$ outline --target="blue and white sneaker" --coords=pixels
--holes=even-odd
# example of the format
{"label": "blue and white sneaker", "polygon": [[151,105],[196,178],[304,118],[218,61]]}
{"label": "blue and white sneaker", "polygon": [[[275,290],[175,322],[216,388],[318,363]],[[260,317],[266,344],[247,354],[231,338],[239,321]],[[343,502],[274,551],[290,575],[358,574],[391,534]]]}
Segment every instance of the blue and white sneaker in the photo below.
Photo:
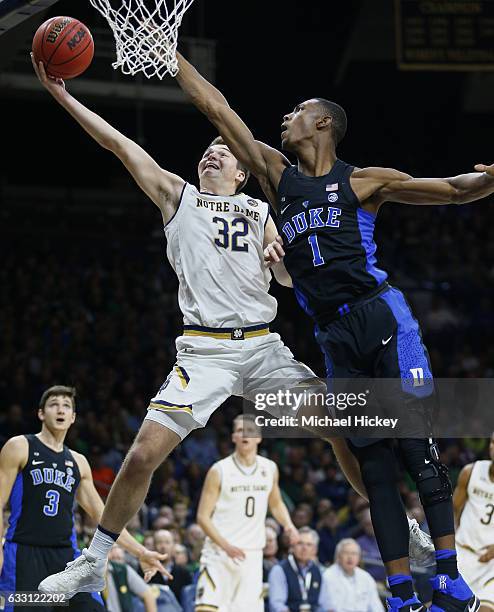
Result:
{"label": "blue and white sneaker", "polygon": [[404,602],[401,598],[397,597],[387,599],[388,612],[426,612],[427,608],[419,601],[416,595],[414,597]]}
{"label": "blue and white sneaker", "polygon": [[448,576],[443,574],[439,574],[430,580],[433,590],[432,605],[429,612],[477,612],[480,607],[480,601],[475,595],[461,576],[454,580]]}

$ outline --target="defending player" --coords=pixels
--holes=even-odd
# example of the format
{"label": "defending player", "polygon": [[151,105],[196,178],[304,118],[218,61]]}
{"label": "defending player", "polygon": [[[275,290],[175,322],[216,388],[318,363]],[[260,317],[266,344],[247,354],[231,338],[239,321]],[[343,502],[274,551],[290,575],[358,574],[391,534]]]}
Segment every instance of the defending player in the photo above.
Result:
{"label": "defending player", "polygon": [[[255,175],[271,203],[278,211],[286,252],[284,261],[299,302],[317,323],[317,339],[326,357],[328,378],[372,377],[401,379],[409,403],[418,402],[434,391],[429,359],[418,325],[402,293],[387,284],[385,272],[377,268],[373,235],[375,219],[381,205],[387,201],[415,204],[463,204],[494,193],[494,166],[476,165],[477,172],[446,179],[417,179],[397,170],[375,167],[359,169],[338,159],[335,150],[347,130],[346,114],[340,105],[316,97],[297,105],[292,112],[284,116],[282,127],[282,147],[298,157],[298,166],[293,166],[282,153],[258,141],[216,88],[209,83],[179,54],[178,82],[194,103],[212,122],[233,152]],[[432,612],[475,611],[480,603],[457,571],[451,486],[445,466],[440,463],[437,446],[432,439],[399,439],[398,445],[405,464],[418,488],[436,550],[437,574],[433,581],[434,590]],[[352,444],[369,497],[374,527],[393,596],[388,602],[392,611],[415,612],[423,609],[413,592],[408,555],[408,532],[405,512],[397,486],[398,469],[393,446],[389,440],[373,440],[362,445]]]}
{"label": "defending player", "polygon": [[[260,433],[251,419],[240,416],[234,420],[232,437],[235,447],[234,453],[213,465],[207,474],[198,509],[198,522],[207,535],[201,558],[201,565],[197,588],[195,612],[210,612],[214,609],[220,612],[260,612],[264,610],[262,571],[263,550],[265,543],[265,520],[268,507],[275,518],[289,535],[292,544],[296,542],[298,533],[290,518],[288,510],[282,499],[278,483],[278,468],[274,462],[257,454],[261,440]],[[245,437],[244,428],[251,430]]]}
{"label": "defending player", "polygon": [[453,499],[455,517],[457,525],[458,566],[469,585],[475,590],[480,600],[480,607],[479,612],[486,612],[494,610],[494,450],[494,432],[491,437],[489,449],[490,460],[477,461],[465,466],[460,473]]}
{"label": "defending player", "polygon": [[[88,550],[66,571],[42,582],[40,590],[70,594],[81,591],[101,590],[103,584],[107,554],[121,530],[142,505],[154,470],[192,429],[205,426],[211,414],[231,395],[243,395],[251,399],[259,391],[270,392],[278,381],[315,381],[315,373],[296,360],[277,334],[269,333],[269,323],[276,315],[276,300],[268,294],[270,274],[264,265],[263,248],[275,238],[277,232],[267,204],[239,192],[248,177],[248,172],[224,144],[216,143],[208,147],[198,165],[200,190],[189,184],[180,177],[162,169],[145,151],[75,99],[66,91],[63,81],[48,79],[42,66],[33,63],[34,69],[45,88],[101,146],[111,151],[120,159],[142,189],[161,211],[167,240],[167,255],[179,279],[179,303],[184,316],[184,333],[177,340],[177,363],[150,404],[147,415],[108,496],[100,525]],[[332,440],[333,448],[350,481],[365,495],[355,460],[341,440]],[[418,552],[428,554],[427,542],[413,521],[410,526]],[[274,269],[280,282],[291,282],[285,271]]]}
{"label": "defending player", "polygon": [[[94,486],[90,467],[85,457],[64,445],[64,440],[69,429],[75,420],[75,389],[63,386],[55,386],[46,390],[41,397],[38,416],[43,425],[39,434],[15,436],[6,442],[0,453],[0,534],[3,533],[2,515],[5,504],[10,499],[10,518],[3,551],[0,546],[0,591],[36,591],[40,581],[51,573],[59,571],[80,554],[77,546],[73,515],[74,499],[94,521],[99,521],[103,510],[103,503]],[[119,543],[140,560],[147,580],[157,571],[150,564],[166,557],[141,546],[128,532],[123,531]],[[69,609],[82,612],[101,611],[105,609],[100,595],[96,592],[80,594],[70,601]],[[10,612],[15,608],[7,605],[1,609]],[[37,610],[37,607],[23,607],[22,610]]]}

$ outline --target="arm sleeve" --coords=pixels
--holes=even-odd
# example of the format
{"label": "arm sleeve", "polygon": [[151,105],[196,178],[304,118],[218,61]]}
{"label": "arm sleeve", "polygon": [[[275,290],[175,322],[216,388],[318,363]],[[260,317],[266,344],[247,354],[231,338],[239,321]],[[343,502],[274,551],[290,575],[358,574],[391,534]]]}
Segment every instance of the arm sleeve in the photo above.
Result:
{"label": "arm sleeve", "polygon": [[285,574],[283,570],[279,565],[275,565],[271,570],[268,577],[269,587],[269,612],[286,612],[288,609],[287,605],[288,593],[288,586]]}
{"label": "arm sleeve", "polygon": [[138,574],[133,568],[127,565],[127,580],[130,591],[136,596],[141,597],[149,589],[149,585]]}

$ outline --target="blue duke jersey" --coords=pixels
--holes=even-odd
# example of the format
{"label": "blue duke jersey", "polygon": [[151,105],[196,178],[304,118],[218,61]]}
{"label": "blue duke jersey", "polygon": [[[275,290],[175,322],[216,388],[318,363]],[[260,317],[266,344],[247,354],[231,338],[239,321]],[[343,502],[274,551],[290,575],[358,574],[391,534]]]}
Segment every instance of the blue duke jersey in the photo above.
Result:
{"label": "blue duke jersey", "polygon": [[224,327],[241,327],[271,322],[276,314],[277,302],[268,292],[272,273],[264,267],[263,248],[264,230],[269,214],[268,204],[241,193],[229,196],[202,193],[193,185],[186,183],[175,216],[165,225],[165,235],[167,239],[167,256],[179,280],[178,298],[185,324],[215,328]]}
{"label": "blue duke jersey", "polygon": [[36,435],[26,435],[29,446],[28,461],[15,480],[10,497],[10,507],[11,511],[6,539],[9,542],[44,547],[70,547],[75,545],[75,538],[73,512],[75,494],[81,479],[76,460],[66,445],[61,452],[55,452],[40,441]]}
{"label": "blue duke jersey", "polygon": [[298,301],[308,314],[317,318],[332,312],[376,289],[388,277],[385,272],[377,268],[375,255],[376,247],[373,237],[375,216],[362,209],[358,200],[350,185],[350,176],[354,167],[337,159],[332,169],[326,176],[311,177],[300,174],[295,166],[290,166],[283,172],[278,189],[279,228],[284,241],[285,265],[293,280],[294,288]]}

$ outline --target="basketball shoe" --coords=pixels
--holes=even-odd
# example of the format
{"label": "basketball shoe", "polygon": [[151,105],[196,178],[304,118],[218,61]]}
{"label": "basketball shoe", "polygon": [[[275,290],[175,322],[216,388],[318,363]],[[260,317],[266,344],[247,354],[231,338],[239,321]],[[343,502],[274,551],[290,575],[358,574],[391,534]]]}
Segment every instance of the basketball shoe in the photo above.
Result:
{"label": "basketball shoe", "polygon": [[426,606],[421,603],[418,599],[416,595],[404,602],[400,597],[387,598],[388,612],[426,612],[427,610]]}
{"label": "basketball shoe", "polygon": [[107,562],[96,558],[89,554],[87,549],[83,549],[81,555],[73,561],[69,562],[64,570],[48,577],[41,582],[38,587],[39,591],[46,593],[62,593],[66,595],[68,599],[72,598],[77,592],[97,592],[102,591],[105,587],[105,578]]}
{"label": "basketball shoe", "polygon": [[417,520],[408,518],[410,539],[409,540],[409,557],[412,564],[423,567],[428,567],[436,564],[434,546],[430,536],[420,529]]}
{"label": "basketball shoe", "polygon": [[480,601],[474,594],[460,574],[457,579],[453,579],[444,574],[439,574],[430,580],[433,590],[432,605],[429,612],[476,612],[480,606]]}

